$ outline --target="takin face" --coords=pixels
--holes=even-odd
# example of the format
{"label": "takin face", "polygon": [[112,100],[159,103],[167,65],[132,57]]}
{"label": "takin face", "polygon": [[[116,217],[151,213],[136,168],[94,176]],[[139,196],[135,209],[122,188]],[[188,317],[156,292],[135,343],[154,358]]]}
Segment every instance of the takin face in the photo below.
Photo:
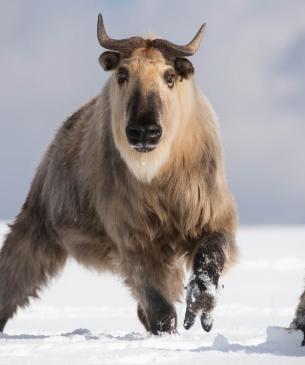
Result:
{"label": "takin face", "polygon": [[[177,46],[160,39],[145,39],[138,37],[122,40],[113,40],[106,34],[102,19],[99,16],[98,36],[102,46],[115,51],[106,51],[98,58],[105,71],[112,71],[110,82],[110,100],[112,131],[115,144],[127,166],[140,181],[150,182],[169,158],[171,151],[171,147],[179,131],[183,130],[183,117],[191,105],[189,101],[192,90],[192,78],[194,71],[192,63],[186,58],[181,56],[193,54],[198,47],[202,36],[203,26],[190,44],[186,46]],[[182,47],[178,51],[173,47]]]}

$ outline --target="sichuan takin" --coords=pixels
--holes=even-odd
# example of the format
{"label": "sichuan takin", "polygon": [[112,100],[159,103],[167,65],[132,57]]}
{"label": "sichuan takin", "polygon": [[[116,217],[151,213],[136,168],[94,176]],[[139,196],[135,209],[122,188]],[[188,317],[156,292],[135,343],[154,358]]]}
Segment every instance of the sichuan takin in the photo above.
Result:
{"label": "sichuan takin", "polygon": [[[137,36],[116,41],[107,35],[101,14],[98,18],[98,39],[101,46],[107,50],[98,58],[102,68],[111,74],[100,94],[81,108],[63,123],[41,161],[24,205],[10,228],[0,254],[0,331],[19,308],[28,305],[30,297],[37,297],[39,292],[64,266],[69,256],[82,264],[100,271],[109,271],[122,278],[136,300],[138,316],[146,330],[154,334],[176,332],[177,318],[174,304],[186,295],[185,329],[190,328],[198,315],[205,332],[212,329],[212,316],[220,276],[234,262],[236,255],[235,237],[236,215],[234,203],[225,178],[217,118],[210,104],[198,88],[194,78],[194,67],[189,59],[199,48],[204,30],[204,24],[190,43],[182,46],[163,39],[145,39]],[[186,269],[190,270],[190,277],[185,281]]]}

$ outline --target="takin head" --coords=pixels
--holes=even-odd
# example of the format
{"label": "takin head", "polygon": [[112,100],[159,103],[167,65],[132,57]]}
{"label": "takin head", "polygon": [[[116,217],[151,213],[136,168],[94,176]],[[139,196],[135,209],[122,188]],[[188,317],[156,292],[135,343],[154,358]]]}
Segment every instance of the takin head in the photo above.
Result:
{"label": "takin head", "polygon": [[180,46],[163,39],[144,39],[140,37],[135,37],[119,40],[114,40],[107,35],[101,14],[99,14],[97,32],[100,45],[109,50],[101,54],[99,61],[104,70],[113,72],[110,81],[110,100],[112,131],[116,147],[129,168],[140,180],[148,182],[155,176],[160,168],[169,158],[172,144],[180,130],[188,108],[191,108],[190,100],[192,89],[188,83],[182,81],[191,80],[194,73],[194,68],[192,64],[186,57],[194,54],[199,48],[205,25],[203,24],[191,42],[184,46]]}

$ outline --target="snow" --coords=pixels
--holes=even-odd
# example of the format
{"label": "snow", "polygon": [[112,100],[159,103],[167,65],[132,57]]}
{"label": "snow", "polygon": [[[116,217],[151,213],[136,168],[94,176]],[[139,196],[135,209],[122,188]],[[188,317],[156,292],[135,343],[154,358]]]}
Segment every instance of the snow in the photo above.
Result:
{"label": "snow", "polygon": [[[106,274],[102,275],[86,270],[71,260],[61,276],[52,282],[47,289],[42,292],[40,300],[35,300],[29,308],[18,312],[14,319],[8,322],[6,333],[0,336],[0,364],[6,365],[93,364],[163,364],[194,365],[206,363],[233,365],[264,364],[304,364],[305,348],[300,347],[302,333],[298,331],[290,331],[286,329],[292,320],[298,299],[304,287],[305,267],[305,226],[273,226],[269,227],[241,227],[238,233],[238,244],[240,248],[240,261],[222,280],[223,286],[214,315],[214,325],[210,333],[205,333],[201,328],[199,318],[191,329],[187,331],[183,329],[185,303],[177,304],[178,322],[178,334],[158,336],[147,335],[136,317],[136,304],[119,279]],[[7,229],[4,223],[0,224],[0,243]]]}

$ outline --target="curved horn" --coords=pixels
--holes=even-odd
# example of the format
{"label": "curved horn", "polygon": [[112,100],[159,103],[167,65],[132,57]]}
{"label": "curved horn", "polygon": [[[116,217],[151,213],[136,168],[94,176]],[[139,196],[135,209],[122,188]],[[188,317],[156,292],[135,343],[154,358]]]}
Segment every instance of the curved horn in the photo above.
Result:
{"label": "curved horn", "polygon": [[206,24],[205,22],[199,29],[197,33],[193,39],[186,45],[177,45],[166,40],[160,39],[154,39],[152,42],[152,46],[159,49],[161,51],[165,54],[170,57],[182,57],[191,56],[195,54],[199,48],[205,28]]}
{"label": "curved horn", "polygon": [[137,48],[144,47],[146,46],[146,42],[143,38],[139,37],[134,37],[118,40],[113,39],[109,37],[105,29],[103,19],[101,14],[98,15],[97,31],[97,35],[100,45],[105,48],[111,50],[123,53],[130,53],[133,49]]}

